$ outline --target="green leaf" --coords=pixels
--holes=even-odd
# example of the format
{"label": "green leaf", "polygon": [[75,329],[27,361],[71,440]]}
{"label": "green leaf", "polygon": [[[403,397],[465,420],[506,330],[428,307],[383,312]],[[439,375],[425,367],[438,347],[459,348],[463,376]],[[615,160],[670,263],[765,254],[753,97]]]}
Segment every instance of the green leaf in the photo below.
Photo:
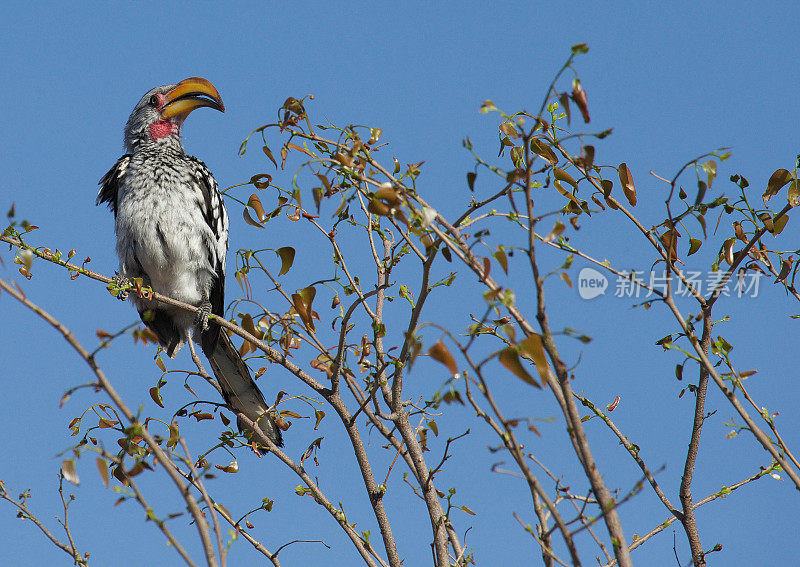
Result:
{"label": "green leaf", "polygon": [[554,168],[554,175],[557,180],[567,183],[571,185],[575,188],[577,188],[578,184],[568,173],[559,168]]}
{"label": "green leaf", "polygon": [[507,256],[504,250],[498,247],[498,250],[492,255],[498,262],[506,275],[508,274],[508,265]]}
{"label": "green leaf", "polygon": [[587,44],[585,43],[578,43],[580,44],[576,44],[571,47],[571,51],[573,55],[584,54],[588,52],[589,48]]}
{"label": "green leaf", "polygon": [[525,382],[538,388],[541,387],[525,369],[520,360],[516,347],[511,346],[500,351],[498,358],[501,364],[519,378]]}
{"label": "green leaf", "polygon": [[174,424],[169,426],[170,434],[169,438],[167,442],[167,447],[174,450],[178,443],[180,438],[179,434],[179,430],[178,425]]}
{"label": "green leaf", "polygon": [[558,159],[555,153],[548,145],[538,138],[532,138],[530,142],[530,150],[552,165],[556,165],[558,163]]}
{"label": "green leaf", "polygon": [[295,256],[295,248],[286,246],[288,247],[282,247],[276,250],[275,251],[281,260],[282,261],[282,265],[278,275],[282,275],[288,272],[291,267],[292,267]]}
{"label": "green leaf", "polygon": [[413,309],[415,305],[413,298],[413,295],[406,284],[401,284],[399,288],[399,293],[398,291],[399,296],[409,302],[409,303]]}
{"label": "green leaf", "polygon": [[370,139],[368,143],[373,144],[378,142],[382,134],[382,130],[383,129],[370,127],[369,129],[370,131]]}
{"label": "green leaf", "polygon": [[698,192],[695,201],[694,206],[698,206],[702,201],[704,197],[708,187],[706,183],[702,180],[698,180]]}
{"label": "green leaf", "polygon": [[792,207],[800,206],[800,185],[797,180],[793,180],[789,188],[787,196],[788,202]]}
{"label": "green leaf", "polygon": [[524,340],[520,345],[523,352],[530,356],[530,357],[534,362],[543,384],[547,382],[548,372],[548,363],[545,354],[541,337],[540,335],[533,333]]}
{"label": "green leaf", "polygon": [[163,400],[161,396],[159,388],[154,386],[150,388],[149,392],[151,397],[156,404],[162,408],[164,408]]}
{"label": "green leaf", "polygon": [[712,343],[712,352],[715,354],[722,354],[727,355],[733,348],[733,346],[725,340],[722,336],[718,336],[717,340]]}
{"label": "green leaf", "polygon": [[475,172],[468,172],[467,175],[467,180],[470,191],[474,191],[474,185],[477,175]]}
{"label": "green leaf", "polygon": [[496,111],[498,110],[493,101],[487,99],[487,100],[483,101],[483,102],[479,110],[480,112],[485,114],[491,111]]}
{"label": "green leaf", "polygon": [[523,169],[525,168],[524,155],[524,147],[520,146],[516,146],[511,149],[510,153],[510,157],[513,164],[518,168]]}
{"label": "green leaf", "polygon": [[697,215],[696,218],[701,227],[702,228],[704,237],[708,237],[707,236],[706,222],[704,216],[700,215]]}
{"label": "green leaf", "polygon": [[771,176],[768,182],[767,188],[762,196],[763,201],[765,205],[769,201],[771,197],[778,193],[780,189],[792,180],[792,175],[787,169],[777,169]]}
{"label": "green leaf", "polygon": [[766,229],[771,233],[773,233],[774,229],[773,217],[769,212],[763,212],[758,214],[759,219],[763,222]]}
{"label": "green leaf", "polygon": [[784,214],[779,217],[778,218],[777,213],[773,218],[773,235],[777,235],[781,233],[786,225],[789,219],[788,214]]}
{"label": "green leaf", "polygon": [[318,214],[320,211],[321,203],[324,196],[324,189],[321,187],[315,187],[312,189],[312,193],[317,212]]}
{"label": "green leaf", "polygon": [[712,160],[708,160],[710,161],[705,162],[702,166],[707,175],[707,183],[708,187],[711,187],[717,173],[717,164]]}
{"label": "green leaf", "polygon": [[688,254],[689,255],[691,255],[697,252],[701,246],[702,245],[702,241],[698,239],[692,238],[690,238],[690,248]]}
{"label": "green leaf", "polygon": [[555,225],[551,231],[543,238],[543,242],[550,242],[554,240],[565,231],[565,225],[561,221],[557,221]]}

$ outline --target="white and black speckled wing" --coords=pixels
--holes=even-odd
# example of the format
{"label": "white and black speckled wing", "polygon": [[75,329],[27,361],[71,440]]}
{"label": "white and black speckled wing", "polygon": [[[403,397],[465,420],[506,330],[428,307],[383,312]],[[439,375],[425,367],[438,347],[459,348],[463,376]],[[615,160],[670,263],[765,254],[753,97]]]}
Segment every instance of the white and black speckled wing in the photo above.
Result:
{"label": "white and black speckled wing", "polygon": [[96,201],[96,205],[103,203],[107,203],[110,210],[114,213],[115,217],[117,212],[117,203],[118,189],[122,178],[125,174],[131,159],[131,154],[125,154],[115,164],[101,179],[99,183],[100,187]]}

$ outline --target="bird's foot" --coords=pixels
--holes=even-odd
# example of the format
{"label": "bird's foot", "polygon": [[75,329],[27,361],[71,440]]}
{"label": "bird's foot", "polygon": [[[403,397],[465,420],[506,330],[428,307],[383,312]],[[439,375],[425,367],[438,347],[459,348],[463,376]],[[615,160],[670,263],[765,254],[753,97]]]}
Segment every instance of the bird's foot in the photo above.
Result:
{"label": "bird's foot", "polygon": [[209,327],[209,322],[208,324],[209,316],[212,311],[212,307],[209,301],[204,301],[199,307],[197,311],[194,323],[201,331],[206,331]]}
{"label": "bird's foot", "polygon": [[115,275],[112,279],[112,284],[118,288],[122,288],[118,292],[116,297],[120,300],[123,301],[127,300],[129,292],[126,288],[130,287],[132,284],[130,280],[124,276],[116,272]]}

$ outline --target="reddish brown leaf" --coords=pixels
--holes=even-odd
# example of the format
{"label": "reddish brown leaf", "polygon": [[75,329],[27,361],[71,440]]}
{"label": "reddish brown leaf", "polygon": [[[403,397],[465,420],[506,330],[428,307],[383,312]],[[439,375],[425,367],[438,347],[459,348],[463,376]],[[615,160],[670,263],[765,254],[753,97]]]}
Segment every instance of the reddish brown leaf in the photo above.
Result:
{"label": "reddish brown leaf", "polygon": [[246,223],[252,226],[259,228],[266,228],[260,224],[252,219],[249,213],[247,208],[246,208],[244,209],[243,210],[243,217]]}
{"label": "reddish brown leaf", "polygon": [[569,102],[569,96],[566,92],[559,95],[559,99],[562,107],[566,115],[568,121],[568,125],[572,124],[571,123],[571,110]]}
{"label": "reddish brown leaf", "polygon": [[315,326],[313,321],[315,314],[312,309],[312,305],[316,292],[315,287],[308,287],[301,290],[297,293],[292,294],[292,300],[295,310],[305,325],[313,332],[315,332]]}
{"label": "reddish brown leaf", "polygon": [[271,175],[265,173],[263,174],[257,174],[251,177],[250,182],[252,184],[259,190],[266,189],[270,184],[272,179]]}
{"label": "reddish brown leaf", "polygon": [[736,237],[732,237],[725,240],[722,247],[723,251],[723,256],[725,260],[728,264],[732,266],[734,262],[734,257],[733,246],[736,241]]}
{"label": "reddish brown leaf", "polygon": [[428,351],[428,355],[435,360],[445,365],[453,376],[458,375],[458,368],[454,358],[441,340],[438,340]]}
{"label": "reddish brown leaf", "polygon": [[286,145],[287,147],[303,153],[313,158],[315,157],[313,154],[306,149],[296,144],[287,141]]}
{"label": "reddish brown leaf", "polygon": [[618,168],[619,177],[624,193],[631,206],[635,206],[637,201],[636,192],[631,173],[626,163],[621,163]]}
{"label": "reddish brown leaf", "polygon": [[261,202],[259,198],[256,194],[251,194],[251,195],[248,201],[247,206],[253,209],[259,221],[263,222],[266,218],[265,211]]}
{"label": "reddish brown leaf", "polygon": [[775,283],[785,282],[786,279],[790,272],[792,264],[791,260],[784,259],[781,263],[781,269],[778,276],[775,281]]}
{"label": "reddish brown leaf", "polygon": [[576,78],[573,81],[573,87],[572,98],[580,110],[585,123],[590,123],[590,117],[588,107],[588,100],[586,92],[582,87],[580,80]]}
{"label": "reddish brown leaf", "polygon": [[278,167],[275,159],[269,147],[265,144],[262,148],[263,151],[268,158],[273,164],[276,168]]}
{"label": "reddish brown leaf", "polygon": [[109,481],[108,468],[106,463],[104,459],[97,457],[96,464],[102,480],[106,488],[109,486]]}

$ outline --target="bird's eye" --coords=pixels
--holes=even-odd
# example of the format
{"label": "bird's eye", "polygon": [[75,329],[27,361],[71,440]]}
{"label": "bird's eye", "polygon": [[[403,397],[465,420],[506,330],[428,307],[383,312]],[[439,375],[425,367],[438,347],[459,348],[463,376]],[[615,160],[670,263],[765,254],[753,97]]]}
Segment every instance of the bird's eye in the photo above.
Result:
{"label": "bird's eye", "polygon": [[159,103],[159,97],[155,94],[151,96],[149,100],[149,104],[154,107],[157,107]]}

